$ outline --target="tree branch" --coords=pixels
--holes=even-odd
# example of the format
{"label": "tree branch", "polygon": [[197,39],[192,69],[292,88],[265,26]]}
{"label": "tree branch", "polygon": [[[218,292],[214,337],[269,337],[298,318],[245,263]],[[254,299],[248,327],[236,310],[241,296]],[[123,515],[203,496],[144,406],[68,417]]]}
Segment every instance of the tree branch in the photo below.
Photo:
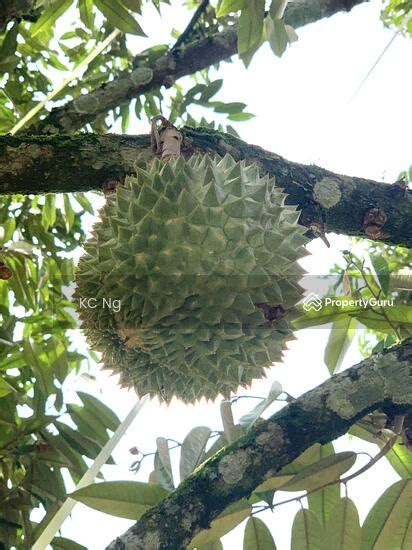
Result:
{"label": "tree branch", "polygon": [[[182,129],[183,138],[182,154],[188,156],[194,153],[223,155],[229,153],[237,160],[257,163],[263,171],[276,178],[276,183],[288,193],[287,203],[297,205],[301,211],[300,223],[316,233],[315,229],[321,227],[326,231],[376,239],[384,242],[412,248],[412,193],[397,186],[354,177],[340,175],[316,166],[294,163],[254,145],[250,145],[230,135],[202,128],[195,129],[186,127]],[[85,191],[93,189],[100,189],[107,180],[123,180],[126,174],[133,173],[135,160],[140,155],[152,157],[149,136],[105,135],[82,134],[73,136],[38,136],[22,137],[0,136],[0,194],[20,193],[26,194]]]}
{"label": "tree branch", "polygon": [[206,10],[209,4],[209,0],[203,0],[196,10],[184,31],[180,35],[173,46],[170,51],[173,52],[175,51],[187,42],[188,42],[190,37],[194,30],[194,28],[202,15]]}
{"label": "tree branch", "polygon": [[[70,101],[61,107],[54,108],[44,119],[31,126],[28,131],[32,134],[53,133],[70,133],[85,126],[89,122],[93,121],[99,114],[105,113],[119,105],[140,95],[157,90],[162,86],[169,87],[179,78],[189,75],[229,58],[237,53],[237,34],[235,28],[229,28],[206,38],[200,39],[180,49],[178,55],[167,54],[149,66],[139,67],[122,77],[104,84],[98,89]],[[342,11],[347,11],[366,0],[300,0],[289,3],[285,15],[286,22],[296,28],[303,26]]]}
{"label": "tree branch", "polygon": [[40,13],[40,8],[34,8],[35,0],[2,0],[0,8],[0,33],[4,32],[8,23],[15,20],[22,20],[35,21],[38,17]]}
{"label": "tree branch", "polygon": [[298,457],[302,452],[315,443],[325,444],[346,433],[355,422],[370,412],[380,408],[395,414],[401,414],[412,407],[412,338],[402,344],[378,355],[374,355],[340,374],[336,375],[316,388],[308,392],[265,421],[251,429],[246,435],[217,454],[208,461],[159,504],[145,513],[138,522],[109,545],[106,550],[180,550],[188,545],[194,536],[209,525],[230,504],[244,498],[248,498],[256,487]]}

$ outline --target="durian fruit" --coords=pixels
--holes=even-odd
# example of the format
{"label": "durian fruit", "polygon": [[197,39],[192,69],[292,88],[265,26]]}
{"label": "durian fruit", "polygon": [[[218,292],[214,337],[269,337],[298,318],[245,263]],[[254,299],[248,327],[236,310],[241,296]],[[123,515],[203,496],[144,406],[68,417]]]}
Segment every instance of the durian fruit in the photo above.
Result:
{"label": "durian fruit", "polygon": [[[136,177],[130,177],[109,196],[78,265],[75,300],[94,298],[93,307],[78,309],[89,344],[103,353],[104,366],[119,374],[122,386],[134,386],[138,395],[157,394],[168,400],[174,395],[187,403],[204,396],[213,400],[220,394],[225,395],[264,376],[264,369],[280,359],[287,340],[292,338],[290,320],[302,295],[298,282],[304,272],[296,262],[304,254],[305,228],[297,224],[299,214],[294,207],[283,204],[285,196],[268,175],[261,175],[256,164],[247,165],[228,156],[214,159],[208,156],[179,157],[166,162],[155,159],[138,168]],[[121,300],[119,312],[106,305],[111,300]]]}

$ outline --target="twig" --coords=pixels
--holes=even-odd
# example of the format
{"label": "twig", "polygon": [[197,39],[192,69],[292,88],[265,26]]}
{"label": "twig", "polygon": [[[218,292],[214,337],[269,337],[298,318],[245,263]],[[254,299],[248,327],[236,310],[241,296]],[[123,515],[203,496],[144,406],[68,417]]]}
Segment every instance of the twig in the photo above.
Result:
{"label": "twig", "polygon": [[194,14],[186,28],[178,38],[176,42],[171,49],[169,53],[170,54],[177,50],[182,44],[184,44],[194,30],[194,27],[203,13],[206,9],[209,3],[209,0],[203,0],[203,1],[196,10]]}

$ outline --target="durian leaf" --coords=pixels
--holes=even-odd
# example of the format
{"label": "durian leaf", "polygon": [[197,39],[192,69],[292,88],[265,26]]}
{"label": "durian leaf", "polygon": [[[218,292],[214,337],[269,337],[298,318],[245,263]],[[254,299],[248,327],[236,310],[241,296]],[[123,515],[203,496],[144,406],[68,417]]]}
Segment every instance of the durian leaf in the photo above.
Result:
{"label": "durian leaf", "polygon": [[[94,215],[95,212],[91,202],[90,201],[87,197],[85,193],[79,192],[75,192],[77,193],[73,193],[73,195],[75,199],[82,207],[85,211],[93,215]],[[47,197],[49,195],[46,195],[46,199]]]}
{"label": "durian leaf", "polygon": [[44,206],[42,210],[41,219],[42,224],[46,230],[51,226],[55,225],[56,217],[56,195],[51,193],[45,195],[45,202]]}
{"label": "durian leaf", "polygon": [[[386,453],[385,457],[389,462],[396,472],[401,478],[408,478],[412,477],[412,455],[405,445],[397,443]],[[375,436],[374,432],[377,428],[366,429],[364,426],[354,424],[350,430],[350,434],[377,445],[381,448],[385,445],[385,442]]]}
{"label": "durian leaf", "polygon": [[256,43],[260,41],[263,31],[265,0],[249,0],[242,9],[238,25],[238,52],[240,56],[250,50]]}
{"label": "durian leaf", "polygon": [[88,549],[84,546],[72,540],[62,537],[55,537],[50,543],[53,550],[86,550]]}
{"label": "durian leaf", "polygon": [[197,534],[186,549],[188,550],[192,550],[207,544],[214,543],[220,540],[220,538],[230,531],[250,515],[252,508],[250,503],[243,499],[226,508],[216,519],[211,522],[211,527]]}
{"label": "durian leaf", "polygon": [[121,422],[115,413],[109,408],[95,397],[84,392],[78,391],[77,394],[80,398],[86,408],[88,409],[96,416],[101,420],[105,427],[113,431],[117,429]]}
{"label": "durian leaf", "polygon": [[347,451],[328,456],[314,463],[307,466],[292,479],[281,488],[285,491],[298,491],[305,490],[309,491],[321,486],[331,481],[339,479],[340,475],[350,469],[355,462],[357,457],[356,453]]}
{"label": "durian leaf", "polygon": [[264,522],[258,518],[254,517],[250,517],[246,525],[244,534],[243,545],[243,550],[276,550],[276,546],[274,540],[270,531]]}
{"label": "durian leaf", "polygon": [[223,400],[220,405],[220,412],[223,425],[224,432],[228,443],[231,443],[237,439],[238,435],[234,421],[233,415],[232,404],[230,400]]}
{"label": "durian leaf", "polygon": [[171,464],[170,456],[167,439],[162,437],[158,437],[156,441],[157,450],[155,454],[154,465],[156,478],[158,482],[161,486],[167,490],[171,491],[175,488]]}
{"label": "durian leaf", "polygon": [[389,289],[390,275],[390,271],[388,263],[385,258],[381,255],[370,254],[371,262],[376,275],[380,286],[385,295],[387,294]]}
{"label": "durian leaf", "polygon": [[357,323],[356,319],[349,317],[345,317],[337,320],[332,325],[327,344],[325,349],[324,358],[325,363],[331,375],[338,371],[355,334],[355,330]]}
{"label": "durian leaf", "polygon": [[306,509],[300,509],[297,513],[293,522],[292,531],[291,550],[321,550],[322,532],[320,524],[315,515]]}
{"label": "durian leaf", "polygon": [[255,422],[261,415],[279,396],[283,392],[282,387],[278,381],[274,381],[272,385],[266,398],[256,405],[250,412],[242,416],[239,420],[240,425],[248,428],[252,426]]}
{"label": "durian leaf", "polygon": [[324,533],[322,537],[323,541],[321,550],[359,550],[361,543],[361,530],[357,508],[351,499],[344,497],[335,506],[325,527]]}
{"label": "durian leaf", "polygon": [[[324,527],[334,508],[338,503],[340,499],[340,485],[337,483],[310,494],[307,497],[309,510],[316,516],[322,527]],[[335,453],[332,443],[325,445],[320,445],[318,448],[318,460],[324,459],[326,457],[334,455]]]}
{"label": "durian leaf", "polygon": [[[62,422],[56,421],[55,424],[60,434],[71,447],[82,455],[89,457],[87,458],[95,459],[102,448],[97,443],[78,430],[75,430]],[[107,463],[114,464],[113,458],[110,458]]]}
{"label": "durian leaf", "polygon": [[137,520],[144,512],[159,502],[169,493],[157,484],[128,481],[108,481],[89,485],[74,492],[68,496],[73,499],[86,505],[92,508],[115,516],[133,520]]}
{"label": "durian leaf", "polygon": [[94,0],[94,3],[99,10],[108,20],[111,24],[123,32],[142,36],[146,36],[142,29],[135,19],[121,3],[119,0]]}
{"label": "durian leaf", "polygon": [[283,20],[269,16],[265,20],[265,31],[268,41],[273,52],[276,56],[280,57],[285,51],[287,47],[289,42],[288,35],[286,31],[285,24]]}
{"label": "durian leaf", "polygon": [[385,550],[391,548],[407,549],[412,547],[412,523],[411,519],[412,501],[412,479],[405,479],[395,483],[388,488],[373,506],[369,512],[362,527],[362,550]]}
{"label": "durian leaf", "polygon": [[199,546],[198,545],[197,550],[223,550],[223,546],[220,540],[212,543],[206,543],[205,545]]}
{"label": "durian leaf", "polygon": [[205,452],[205,448],[209,439],[211,432],[210,428],[205,426],[199,426],[192,429],[182,442],[180,462],[179,468],[180,472],[180,480],[182,480],[190,474],[202,463]]}
{"label": "durian leaf", "polygon": [[72,2],[72,0],[56,0],[48,6],[42,13],[38,20],[30,26],[30,31],[31,37],[34,37],[40,33],[51,29],[57,19],[68,9]]}
{"label": "durian leaf", "polygon": [[70,415],[72,420],[83,434],[95,441],[102,446],[108,441],[109,437],[105,428],[99,420],[84,407],[79,406],[75,404],[67,404],[67,411]]}
{"label": "durian leaf", "polygon": [[294,473],[290,475],[280,475],[271,477],[266,480],[258,486],[255,490],[253,494],[259,496],[260,493],[272,490],[277,490],[279,489],[294,477]]}
{"label": "durian leaf", "polygon": [[75,219],[75,213],[74,211],[71,203],[69,194],[65,193],[63,195],[64,216],[67,232],[68,233],[70,232],[73,226]]}
{"label": "durian leaf", "polygon": [[216,16],[218,17],[222,17],[229,14],[229,13],[238,11],[242,8],[245,2],[245,0],[220,0],[216,12]]}

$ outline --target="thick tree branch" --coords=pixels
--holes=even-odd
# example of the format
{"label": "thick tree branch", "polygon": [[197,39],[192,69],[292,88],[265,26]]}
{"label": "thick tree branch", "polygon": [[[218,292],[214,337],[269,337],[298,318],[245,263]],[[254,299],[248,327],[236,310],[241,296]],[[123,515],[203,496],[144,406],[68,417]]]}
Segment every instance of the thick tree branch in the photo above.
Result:
{"label": "thick tree branch", "polygon": [[[86,95],[81,96],[67,103],[61,107],[54,108],[43,120],[33,125],[29,129],[30,134],[55,133],[70,133],[85,126],[89,122],[93,121],[97,115],[107,112],[124,102],[143,94],[157,90],[162,86],[170,87],[175,80],[211,66],[236,54],[237,50],[237,37],[235,28],[230,28],[209,37],[198,40],[178,50],[175,55],[165,55],[152,65],[139,67],[124,76],[106,84]],[[366,0],[299,0],[289,3],[285,15],[286,21],[295,28],[303,26],[342,11],[349,11],[352,7]]]}
{"label": "thick tree branch", "polygon": [[[318,226],[326,231],[371,238],[385,242],[412,248],[412,192],[396,186],[359,178],[340,175],[313,165],[309,166],[288,161],[281,157],[229,135],[202,128],[196,129],[185,127],[182,131],[184,138],[182,152],[186,156],[196,153],[223,154],[230,153],[235,159],[258,163],[262,170],[275,177],[277,182],[288,194],[287,202],[298,206],[301,211],[300,223],[315,232]],[[107,180],[120,180],[134,171],[134,162],[139,155],[152,156],[149,136],[84,135],[70,136],[43,136],[21,137],[0,136],[0,194],[85,191],[93,189],[100,189]]]}
{"label": "thick tree branch", "polygon": [[39,8],[34,8],[35,0],[2,0],[0,7],[0,34],[5,30],[7,25],[10,21],[23,19],[24,20],[35,21],[38,17],[40,12]]}
{"label": "thick tree branch", "polygon": [[247,498],[258,485],[275,474],[315,443],[325,444],[346,433],[355,422],[373,410],[382,409],[391,414],[402,414],[412,406],[412,338],[402,344],[378,355],[374,355],[340,374],[336,375],[318,387],[308,392],[273,416],[255,427],[243,437],[214,456],[157,506],[151,509],[132,527],[108,546],[107,550],[180,550],[186,547],[195,535],[207,527],[230,504],[242,498]]}

